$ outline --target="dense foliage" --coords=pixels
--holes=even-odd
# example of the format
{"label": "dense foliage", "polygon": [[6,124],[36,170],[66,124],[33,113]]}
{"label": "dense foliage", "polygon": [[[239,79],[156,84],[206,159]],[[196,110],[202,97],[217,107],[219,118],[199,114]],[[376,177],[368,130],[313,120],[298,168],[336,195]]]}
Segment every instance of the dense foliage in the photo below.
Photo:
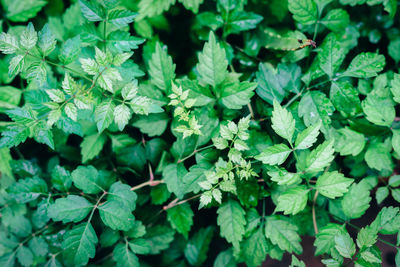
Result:
{"label": "dense foliage", "polygon": [[[206,266],[223,267],[245,263],[249,266],[259,266],[267,257],[279,260],[291,253],[291,266],[304,266],[302,239],[306,236],[313,236],[315,257],[327,266],[381,266],[382,254],[377,245],[382,242],[399,250],[400,236],[400,177],[396,170],[400,156],[400,118],[396,116],[400,101],[400,35],[396,0],[78,0],[1,0],[2,15],[0,41],[0,128],[0,266]],[[400,252],[395,260],[400,267]],[[395,242],[385,240],[389,234]]]}

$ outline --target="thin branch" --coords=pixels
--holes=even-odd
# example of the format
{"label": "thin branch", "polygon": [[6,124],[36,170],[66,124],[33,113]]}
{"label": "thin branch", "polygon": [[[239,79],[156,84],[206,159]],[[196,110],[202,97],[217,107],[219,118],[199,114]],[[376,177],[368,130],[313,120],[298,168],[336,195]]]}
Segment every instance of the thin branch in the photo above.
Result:
{"label": "thin branch", "polygon": [[252,108],[251,103],[248,103],[247,106],[251,115],[251,117],[254,121],[255,117],[254,112]]}
{"label": "thin branch", "polygon": [[316,215],[315,208],[317,198],[319,193],[317,189],[314,195],[312,210],[312,217],[313,223],[315,234],[318,234],[319,230],[318,232],[318,227],[316,219]]}
{"label": "thin branch", "polygon": [[215,145],[210,145],[197,149],[195,149],[192,153],[187,156],[183,158],[178,160],[177,163],[180,163],[188,159],[193,156],[197,153],[212,147]]}
{"label": "thin branch", "polygon": [[134,191],[143,187],[148,186],[154,186],[158,185],[162,183],[164,183],[164,181],[162,180],[150,180],[148,181],[133,187],[129,190]]}
{"label": "thin branch", "polygon": [[178,202],[179,199],[177,198],[175,199],[167,205],[163,207],[163,210],[167,210],[171,208],[185,203],[197,198],[201,196],[201,194],[198,194],[196,195]]}

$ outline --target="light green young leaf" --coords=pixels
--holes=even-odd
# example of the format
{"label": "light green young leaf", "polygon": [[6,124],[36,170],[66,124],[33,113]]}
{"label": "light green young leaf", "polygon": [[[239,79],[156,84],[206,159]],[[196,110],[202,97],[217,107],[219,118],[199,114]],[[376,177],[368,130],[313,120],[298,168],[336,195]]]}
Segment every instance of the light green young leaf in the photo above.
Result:
{"label": "light green young leaf", "polygon": [[116,105],[114,112],[114,120],[116,124],[117,124],[120,131],[122,131],[128,123],[130,118],[131,118],[131,112],[129,108],[125,104],[121,104],[117,106]]}
{"label": "light green young leaf", "polygon": [[0,35],[0,51],[5,54],[14,54],[18,49],[19,51],[19,46],[16,38],[14,35],[8,34],[4,32],[3,31]]}
{"label": "light green young leaf", "polygon": [[288,3],[288,7],[289,11],[293,14],[294,21],[295,20],[300,23],[306,25],[312,24],[316,22],[318,18],[318,14],[317,7],[314,1],[312,0],[289,0]]}
{"label": "light green young leaf", "polygon": [[352,184],[353,180],[348,178],[344,177],[344,175],[336,171],[332,172],[327,172],[320,176],[317,181],[316,185],[316,189],[320,192],[319,193],[329,198],[334,198],[344,196],[342,195],[348,191],[348,187]]}
{"label": "light green young leaf", "polygon": [[369,226],[367,226],[363,228],[358,232],[356,242],[359,248],[370,247],[374,245],[376,243],[377,239],[377,232],[378,232],[376,228]]}
{"label": "light green young leaf", "polygon": [[360,78],[368,78],[373,77],[378,75],[378,72],[382,71],[385,65],[385,56],[375,53],[367,52],[365,53],[361,53],[356,56],[351,62],[349,66],[346,71],[341,75],[344,76]]}
{"label": "light green young leaf", "polygon": [[295,184],[301,181],[300,174],[298,173],[291,173],[282,168],[275,168],[277,169],[272,169],[267,172],[268,175],[271,176],[271,180],[278,183],[278,185],[290,185]]}
{"label": "light green young leaf", "polygon": [[386,187],[378,187],[376,191],[376,199],[378,204],[381,204],[389,195],[389,189]]}
{"label": "light green young leaf", "polygon": [[48,55],[55,49],[57,41],[56,41],[55,37],[52,33],[50,29],[49,24],[45,24],[42,29],[39,33],[38,40],[38,46],[43,55],[46,56]]}
{"label": "light green young leaf", "polygon": [[155,51],[152,55],[151,59],[149,62],[149,73],[151,78],[151,82],[156,86],[162,90],[168,93],[171,89],[171,83],[175,78],[175,65],[172,60],[171,56],[168,55],[167,51],[162,48],[160,43],[157,43]]}
{"label": "light green young leaf", "polygon": [[390,153],[391,149],[390,147],[388,148],[385,144],[381,143],[376,143],[378,144],[370,144],[370,145],[367,150],[364,157],[366,162],[369,167],[380,171],[385,170],[392,171],[393,167],[393,163],[392,158]]}
{"label": "light green young leaf", "polygon": [[199,9],[199,6],[205,1],[203,0],[177,0],[180,2],[184,5],[185,8],[190,10],[194,13],[197,14]]}
{"label": "light green young leaf", "polygon": [[38,40],[38,36],[37,33],[34,28],[33,24],[30,22],[27,27],[21,34],[20,38],[20,42],[21,46],[27,50],[34,48]]}
{"label": "light green young leaf", "polygon": [[265,164],[274,165],[279,165],[283,163],[287,158],[292,151],[291,149],[284,144],[278,144],[269,147],[262,152],[257,156],[255,158],[260,161],[261,161]]}
{"label": "light green young leaf", "polygon": [[331,163],[331,162],[334,158],[333,140],[329,140],[331,141],[326,141],[318,146],[316,149],[312,150],[310,154],[308,156],[307,154],[306,163],[306,171],[311,172],[316,172],[321,171]]}
{"label": "light green young leaf", "polygon": [[228,62],[227,62],[225,50],[217,43],[214,33],[210,31],[208,43],[207,41],[204,46],[202,53],[199,54],[199,62],[196,68],[197,68],[199,75],[199,80],[201,84],[206,85],[210,85],[215,87],[224,81],[227,74],[227,68]]}
{"label": "light green young leaf", "polygon": [[114,113],[115,105],[112,100],[108,100],[101,103],[96,107],[95,112],[95,120],[97,124],[98,131],[101,132],[105,130],[111,124],[114,119]]}
{"label": "light green young leaf", "polygon": [[81,51],[81,43],[80,36],[78,35],[68,40],[63,44],[59,56],[60,61],[65,65],[67,65],[71,63],[77,59]]}
{"label": "light green young leaf", "polygon": [[341,255],[344,257],[348,258],[352,258],[352,257],[356,251],[356,248],[354,242],[348,233],[347,232],[345,233],[340,233],[335,236],[335,247],[340,254]]}
{"label": "light green young leaf", "polygon": [[304,210],[305,207],[307,203],[308,195],[309,190],[304,186],[295,186],[297,187],[290,188],[281,194],[278,198],[278,203],[275,209],[275,211],[283,211],[285,215],[291,214],[294,215],[303,210]]}
{"label": "light green young leaf", "polygon": [[159,15],[170,8],[171,5],[175,4],[176,0],[140,0],[139,5],[139,15],[137,19],[137,20],[141,20],[146,17],[153,17]]}
{"label": "light green young leaf", "polygon": [[266,217],[265,229],[265,233],[266,237],[270,239],[273,244],[278,245],[280,249],[287,251],[291,254],[293,252],[297,254],[301,254],[303,250],[300,243],[301,239],[298,233],[298,227],[287,220],[286,217],[276,216],[270,216]]}
{"label": "light green young leaf", "polygon": [[257,85],[256,83],[253,83],[245,81],[238,83],[230,83],[226,85],[221,88],[221,95],[220,99],[223,105],[230,109],[241,109],[245,105],[249,103],[251,98],[254,94],[254,90],[256,89]]}
{"label": "light green young leaf", "polygon": [[47,95],[49,96],[51,100],[57,103],[61,103],[61,102],[65,101],[65,96],[63,92],[61,90],[57,89],[48,89],[50,90],[46,90]]}
{"label": "light green young leaf", "polygon": [[291,143],[295,128],[295,120],[294,120],[292,115],[287,109],[283,108],[282,107],[275,99],[273,103],[274,111],[273,109],[271,120],[273,129],[278,135],[287,140]]}
{"label": "light green young leaf", "polygon": [[73,121],[77,121],[77,108],[74,103],[69,102],[71,103],[67,103],[64,107],[64,110],[67,116],[73,120]]}
{"label": "light green young leaf", "polygon": [[181,205],[178,205],[167,210],[167,218],[173,228],[177,230],[180,233],[187,239],[188,238],[188,234],[192,225],[193,225],[193,218],[194,214],[189,204],[185,203]]}
{"label": "light green young leaf", "polygon": [[238,248],[241,241],[245,232],[245,226],[246,222],[245,217],[245,212],[241,206],[237,201],[229,200],[223,204],[219,207],[217,211],[218,215],[217,219],[217,223],[220,227],[221,232],[221,236],[224,237],[230,244],[231,242],[234,247]]}
{"label": "light green young leaf", "polygon": [[61,245],[65,257],[74,265],[79,266],[88,264],[89,258],[95,257],[96,247],[98,240],[95,231],[90,223],[82,223],[75,226],[64,234],[63,241]]}
{"label": "light green young leaf", "polygon": [[311,147],[317,140],[317,138],[319,134],[319,130],[321,126],[321,122],[319,122],[315,124],[310,126],[297,135],[295,143],[295,149],[298,150],[306,149]]}
{"label": "light green young leaf", "polygon": [[76,223],[82,221],[89,213],[93,209],[94,205],[81,196],[70,195],[65,198],[60,198],[56,200],[54,204],[51,204],[48,208],[47,215],[55,221],[61,221],[64,223],[72,222]]}
{"label": "light green young leaf", "polygon": [[101,219],[102,219],[103,223],[109,227],[114,230],[119,230],[126,231],[130,229],[133,225],[135,219],[130,210],[121,205],[119,201],[109,200],[103,204],[98,207]]}
{"label": "light green young leaf", "polygon": [[316,238],[314,242],[314,246],[316,247],[315,255],[319,255],[327,253],[330,254],[331,250],[335,248],[335,236],[341,233],[345,233],[345,230],[343,226],[336,224],[330,223],[325,226],[319,229],[319,231],[316,236]]}
{"label": "light green young leaf", "polygon": [[341,201],[342,208],[344,213],[348,218],[355,219],[361,217],[365,212],[369,208],[371,199],[369,190],[369,186],[366,180],[363,180],[357,184],[353,183],[350,187],[349,191],[345,194]]}
{"label": "light green young leaf", "polygon": [[137,15],[137,13],[131,11],[126,9],[114,9],[116,10],[111,10],[108,14],[108,22],[115,25],[115,26],[120,27],[118,28],[124,27],[133,22],[134,19]]}
{"label": "light green young leaf", "polygon": [[24,67],[25,57],[21,55],[15,55],[11,60],[9,64],[9,69],[8,73],[10,77],[13,77],[20,73],[23,69]]}

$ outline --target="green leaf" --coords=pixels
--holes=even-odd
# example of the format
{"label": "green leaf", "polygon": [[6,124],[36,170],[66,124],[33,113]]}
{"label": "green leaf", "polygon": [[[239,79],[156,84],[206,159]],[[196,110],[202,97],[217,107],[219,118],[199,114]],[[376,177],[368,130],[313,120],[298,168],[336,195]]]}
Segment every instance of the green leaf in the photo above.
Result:
{"label": "green leaf", "polygon": [[45,181],[40,178],[36,176],[32,178],[21,179],[17,182],[12,184],[8,189],[9,195],[19,203],[24,203],[32,201],[38,198],[42,194],[47,194],[48,189]]}
{"label": "green leaf", "polygon": [[94,134],[94,135],[86,136],[80,146],[81,146],[82,162],[84,163],[92,159],[98,155],[101,151],[107,139],[105,134]]}
{"label": "green leaf", "polygon": [[393,175],[395,176],[391,176],[389,179],[389,183],[388,181],[389,186],[393,187],[397,187],[400,186],[400,175]]}
{"label": "green leaf", "polygon": [[18,0],[12,1],[14,0],[2,0],[2,2],[3,6],[6,12],[5,17],[6,15],[7,19],[13,22],[24,22],[36,16],[36,14],[49,2],[42,0],[32,0],[28,1]]}
{"label": "green leaf", "polygon": [[141,238],[137,238],[129,242],[129,246],[131,250],[135,253],[140,254],[147,254],[150,252],[151,248],[149,243],[145,240]]}
{"label": "green leaf", "polygon": [[241,11],[235,11],[231,13],[230,12],[227,24],[224,30],[224,35],[226,36],[233,33],[240,33],[241,31],[245,31],[256,28],[257,24],[261,22],[263,19],[263,17],[257,14],[251,12]]}
{"label": "green leaf", "polygon": [[129,246],[127,242],[125,244],[121,243],[118,243],[115,247],[112,254],[113,254],[113,258],[116,262],[118,267],[139,267],[140,265],[138,257],[129,249]]}
{"label": "green leaf", "polygon": [[353,116],[361,111],[361,105],[357,90],[355,89],[349,81],[339,81],[337,82],[333,81],[330,90],[330,98],[332,102],[336,109],[346,116]]}
{"label": "green leaf", "polygon": [[283,138],[287,140],[291,143],[295,128],[295,120],[294,120],[292,115],[287,109],[283,108],[282,107],[275,99],[273,103],[274,111],[273,109],[271,120],[272,124],[271,126],[276,133]]}
{"label": "green leaf", "polygon": [[340,43],[337,36],[333,34],[328,34],[321,46],[322,50],[318,54],[319,65],[322,70],[332,79],[332,78],[336,73],[343,61],[345,57],[346,53],[345,49]]}
{"label": "green leaf", "polygon": [[389,193],[389,189],[386,187],[379,187],[378,189],[377,187],[376,195],[376,199],[378,204],[380,204],[388,197]]}
{"label": "green leaf", "polygon": [[107,44],[110,49],[110,50],[118,52],[118,53],[127,52],[131,51],[133,49],[137,49],[139,45],[143,43],[144,39],[132,36],[131,36],[129,32],[123,31],[113,31],[108,35],[107,40]]}
{"label": "green leaf", "polygon": [[241,252],[248,267],[255,267],[260,266],[265,259],[270,248],[263,231],[263,227],[261,227],[253,233],[249,238],[245,240],[242,244]]}
{"label": "green leaf", "polygon": [[174,236],[175,232],[170,228],[166,226],[161,225],[157,225],[149,229],[147,229],[147,233],[145,237],[148,242],[150,242],[151,252],[149,253],[154,254],[156,254],[163,250],[167,249],[168,248],[170,243],[174,240]]}
{"label": "green leaf", "polygon": [[192,210],[189,204],[185,203],[181,205],[178,205],[167,210],[167,218],[169,222],[170,222],[172,227],[187,238],[191,227],[193,224],[193,217],[194,215]]}
{"label": "green leaf", "polygon": [[108,128],[114,119],[114,113],[115,105],[111,99],[107,101],[102,102],[96,107],[95,112],[95,120],[97,124],[98,131],[101,132]]}
{"label": "green leaf", "polygon": [[19,50],[19,46],[16,37],[13,35],[2,32],[0,35],[0,51],[5,54],[12,54],[16,53],[17,50]]}
{"label": "green leaf", "polygon": [[376,243],[377,239],[377,229],[374,229],[374,227],[368,226],[366,227],[361,229],[358,233],[356,242],[359,248],[370,247],[374,245]]}
{"label": "green leaf", "polygon": [[356,248],[354,242],[351,238],[349,234],[347,232],[345,233],[340,233],[336,235],[334,239],[335,241],[335,247],[340,254],[341,255],[344,257],[348,258],[352,258],[356,251]]}
{"label": "green leaf", "polygon": [[251,98],[254,94],[254,90],[256,89],[257,85],[256,83],[253,83],[245,81],[238,83],[229,83],[224,85],[221,89],[221,95],[220,99],[223,105],[230,109],[241,109],[245,105],[249,103]]}
{"label": "green leaf", "polygon": [[399,209],[398,207],[383,207],[380,211],[373,223],[370,225],[372,226],[376,229],[378,229],[380,233],[387,234],[394,234],[398,232],[398,226],[400,222],[400,218]]}
{"label": "green leaf", "polygon": [[187,171],[184,165],[185,164],[170,164],[164,168],[162,175],[163,175],[163,179],[165,182],[169,191],[173,193],[179,198],[182,199],[185,192],[182,189],[182,184],[184,180],[183,177],[186,175]]}
{"label": "green leaf", "polygon": [[365,154],[365,160],[367,164],[369,167],[380,171],[385,170],[389,170],[390,172],[393,168],[393,164],[391,154],[390,155],[391,148],[382,143],[377,143],[379,144],[371,144],[368,148]]}
{"label": "green leaf", "polygon": [[24,246],[20,246],[17,251],[17,258],[19,263],[23,266],[27,267],[32,266],[34,257],[30,249]]}
{"label": "green leaf", "polygon": [[126,184],[122,184],[121,182],[115,182],[117,183],[112,184],[110,188],[107,193],[107,200],[111,201],[116,201],[121,203],[121,206],[123,206],[130,211],[134,210],[136,206],[137,195],[136,193],[132,191],[130,186]]}
{"label": "green leaf", "polygon": [[341,154],[339,155],[345,156],[350,155],[355,156],[361,153],[361,152],[364,148],[365,144],[365,139],[364,135],[355,131],[354,131],[347,127],[341,129],[339,129],[338,132],[340,135],[335,144],[335,150]]}
{"label": "green leaf", "polygon": [[283,211],[285,215],[291,214],[294,215],[303,210],[304,210],[305,207],[307,203],[308,195],[309,190],[304,186],[297,186],[293,188],[290,188],[284,192],[278,197],[277,201],[278,203],[275,209],[275,211]]}
{"label": "green leaf", "polygon": [[206,228],[201,228],[189,241],[184,249],[184,253],[185,257],[189,263],[193,266],[201,266],[207,258],[207,254],[211,240],[212,240],[214,228],[210,226]]}
{"label": "green leaf", "polygon": [[307,25],[312,24],[316,22],[318,18],[318,14],[317,7],[314,1],[312,0],[289,0],[288,3],[288,7],[289,11],[293,14],[293,19],[302,24]]}
{"label": "green leaf", "polygon": [[34,48],[38,40],[38,36],[37,33],[34,28],[33,24],[30,22],[27,27],[21,34],[20,38],[20,42],[21,46],[27,50]]}
{"label": "green leaf", "polygon": [[344,213],[348,218],[355,219],[361,217],[365,212],[369,208],[371,199],[368,185],[366,181],[367,180],[363,180],[357,184],[353,183],[350,187],[349,191],[345,194],[341,201],[342,208]]}
{"label": "green leaf", "polygon": [[91,1],[83,0],[79,0],[79,3],[81,7],[81,10],[83,14],[86,18],[87,20],[95,22],[98,21],[103,21],[105,18],[105,16],[103,8],[95,2]]}
{"label": "green leaf", "polygon": [[310,126],[297,135],[295,143],[295,149],[298,150],[306,149],[311,147],[317,140],[317,138],[319,134],[319,130],[321,126],[321,122],[315,124]]}
{"label": "green leaf", "polygon": [[214,262],[214,263],[213,267],[235,267],[237,266],[236,262],[234,258],[232,249],[228,249],[219,253]]}
{"label": "green leaf", "polygon": [[80,189],[85,193],[92,194],[96,194],[102,191],[101,184],[99,176],[97,169],[92,166],[88,165],[90,166],[78,166],[72,173],[72,179],[74,183],[75,186]]}
{"label": "green leaf", "polygon": [[350,21],[349,14],[343,9],[331,9],[321,21],[321,25],[322,24],[332,31],[336,32],[340,32],[344,30],[348,26]]}
{"label": "green leaf", "polygon": [[362,108],[366,116],[367,120],[377,125],[390,127],[395,117],[395,110],[393,102],[390,98],[386,98],[375,95],[371,93],[368,94],[366,99],[362,101]]}
{"label": "green leaf", "polygon": [[306,171],[311,172],[315,172],[322,171],[325,167],[329,166],[329,165],[334,158],[333,140],[329,140],[331,141],[326,141],[318,146],[317,148],[311,151],[311,153],[307,155],[306,162]]}
{"label": "green leaf", "polygon": [[335,110],[335,109],[330,100],[322,93],[318,91],[310,91],[305,94],[302,98],[299,104],[298,109],[298,113],[300,117],[303,117],[306,126],[310,126],[316,124],[320,121],[322,122],[321,131],[326,134],[328,133],[331,122],[331,118],[330,117]]}
{"label": "green leaf", "polygon": [[316,238],[314,242],[314,246],[316,247],[315,255],[319,255],[327,253],[330,254],[333,248],[334,250],[335,246],[335,236],[341,233],[345,233],[345,228],[344,230],[343,226],[336,224],[330,223],[325,226],[319,229],[319,231],[316,235]]}
{"label": "green leaf", "polygon": [[209,34],[209,39],[207,43],[205,43],[202,53],[199,54],[199,62],[196,67],[199,74],[199,82],[203,85],[210,85],[215,87],[224,81],[227,74],[227,70],[228,62],[226,58],[226,54],[224,49],[217,43],[214,33],[211,30]]}
{"label": "green leaf", "polygon": [[135,219],[130,210],[126,209],[123,205],[121,205],[119,201],[109,200],[98,207],[101,218],[104,224],[108,226],[114,230],[121,230],[125,231],[129,230],[132,226]]}
{"label": "green leaf", "polygon": [[326,172],[318,178],[316,185],[316,189],[320,192],[319,193],[329,198],[334,198],[344,196],[342,195],[348,191],[348,187],[352,184],[353,180],[345,177],[343,174],[339,173],[336,171],[332,172]]}
{"label": "green leaf", "polygon": [[176,0],[140,0],[139,7],[139,15],[137,19],[140,20],[146,17],[153,17],[159,15],[165,11],[168,10],[171,5],[175,4]]}
{"label": "green leaf", "polygon": [[9,126],[6,130],[2,131],[2,137],[0,140],[0,148],[5,147],[11,148],[11,147],[19,145],[21,143],[25,142],[25,141],[29,135],[29,130],[30,129],[25,126],[21,125],[17,125],[13,126]]}
{"label": "green leaf", "polygon": [[51,204],[48,208],[48,216],[55,221],[62,221],[63,223],[74,222],[76,223],[82,221],[89,213],[93,209],[94,205],[82,197],[74,195],[70,195],[65,198],[60,198],[56,200],[54,204]]}
{"label": "green leaf", "polygon": [[23,70],[25,62],[25,57],[21,55],[17,55],[11,59],[9,66],[9,70],[8,75],[11,77],[13,77],[20,73]]}
{"label": "green leaf", "polygon": [[81,51],[81,42],[80,37],[79,35],[67,40],[63,45],[60,52],[59,57],[60,61],[65,65],[67,65],[75,61],[78,57]]}
{"label": "green leaf", "polygon": [[199,6],[205,1],[203,0],[179,0],[184,6],[185,8],[190,10],[194,13],[197,14],[199,9]]}
{"label": "green leaf", "polygon": [[139,128],[141,132],[145,133],[146,134],[151,137],[158,136],[164,133],[167,128],[169,117],[165,114],[167,113],[161,113],[157,114],[150,114],[146,116],[135,116],[132,126]]}
{"label": "green leaf", "polygon": [[118,125],[118,129],[121,131],[123,131],[123,130],[128,123],[130,118],[131,118],[131,111],[128,106],[124,104],[119,104],[121,105],[116,106],[113,114],[115,123]]}
{"label": "green leaf", "polygon": [[261,64],[260,62],[258,71],[256,75],[258,86],[256,91],[259,96],[270,104],[272,105],[274,100],[281,103],[286,94],[284,87],[282,85],[282,80],[280,80],[278,74],[278,70],[274,69],[272,65],[267,63]]}
{"label": "green leaf", "polygon": [[133,22],[134,19],[137,15],[138,14],[129,10],[123,9],[114,9],[116,10],[111,10],[108,14],[108,22],[118,27],[124,27]]}
{"label": "green leaf", "polygon": [[29,247],[33,253],[37,256],[42,257],[47,255],[48,251],[48,245],[43,237],[33,237],[29,242]]}
{"label": "green leaf", "polygon": [[257,156],[255,158],[260,161],[261,161],[265,164],[274,165],[279,165],[283,163],[287,158],[292,151],[291,149],[284,144],[277,144],[279,145],[274,145],[269,147],[262,152]]}
{"label": "green leaf", "polygon": [[152,55],[151,59],[149,62],[149,73],[151,78],[151,82],[160,89],[167,92],[167,93],[171,91],[171,83],[175,78],[175,64],[173,64],[172,58],[168,54],[166,50],[162,48],[160,43],[157,43],[156,46],[155,51]]}
{"label": "green leaf", "polygon": [[278,245],[280,249],[288,251],[290,253],[294,252],[297,254],[302,254],[302,247],[300,243],[301,239],[297,232],[298,231],[298,227],[287,220],[286,221],[286,217],[276,216],[268,216],[266,218],[265,229],[265,233],[266,237],[270,239],[273,244]]}
{"label": "green leaf", "polygon": [[220,227],[221,233],[220,231],[221,236],[225,238],[228,242],[233,244],[233,246],[238,248],[241,241],[245,232],[245,226],[246,222],[245,217],[245,212],[239,203],[233,200],[229,200],[224,203],[219,207],[217,211],[218,215],[217,219],[217,223]]}
{"label": "green leaf", "polygon": [[98,239],[94,230],[90,223],[82,223],[71,228],[73,229],[67,231],[64,235],[63,241],[61,245],[65,257],[74,265],[78,265],[79,266],[88,264],[89,258],[95,257],[96,247],[97,242],[98,244]]}
{"label": "green leaf", "polygon": [[42,29],[39,33],[38,38],[38,46],[43,55],[46,56],[48,55],[55,49],[57,41],[56,42],[55,37],[53,34],[50,29],[49,24],[45,24]]}
{"label": "green leaf", "polygon": [[290,185],[295,184],[301,181],[300,174],[296,173],[291,173],[282,168],[278,168],[274,169],[268,170],[267,174],[270,176],[271,176],[271,180],[278,183],[278,185]]}
{"label": "green leaf", "polygon": [[378,72],[382,71],[385,65],[385,57],[376,53],[367,52],[365,53],[361,53],[356,56],[351,62],[349,66],[346,71],[341,75],[344,76],[360,78],[368,78],[373,77],[378,75]]}

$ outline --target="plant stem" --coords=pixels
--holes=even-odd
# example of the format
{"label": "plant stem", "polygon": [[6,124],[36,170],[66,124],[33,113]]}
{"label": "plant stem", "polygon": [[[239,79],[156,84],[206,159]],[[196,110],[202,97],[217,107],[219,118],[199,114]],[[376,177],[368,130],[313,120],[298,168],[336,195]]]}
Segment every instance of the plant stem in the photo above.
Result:
{"label": "plant stem", "polygon": [[150,180],[148,181],[133,187],[129,190],[134,191],[146,186],[154,186],[158,185],[162,183],[164,183],[164,181],[162,180]]}
{"label": "plant stem", "polygon": [[198,194],[196,195],[178,202],[179,199],[177,198],[171,202],[167,205],[163,207],[163,210],[167,210],[173,207],[180,205],[197,198],[201,196],[201,194]]}
{"label": "plant stem", "polygon": [[195,155],[198,152],[200,152],[209,148],[213,147],[215,145],[210,145],[197,149],[195,149],[192,153],[187,156],[183,158],[178,160],[177,163],[180,163]]}
{"label": "plant stem", "polygon": [[314,195],[312,210],[312,217],[313,223],[315,234],[318,234],[319,230],[318,232],[318,227],[316,219],[316,215],[315,208],[317,198],[319,193],[317,189]]}

